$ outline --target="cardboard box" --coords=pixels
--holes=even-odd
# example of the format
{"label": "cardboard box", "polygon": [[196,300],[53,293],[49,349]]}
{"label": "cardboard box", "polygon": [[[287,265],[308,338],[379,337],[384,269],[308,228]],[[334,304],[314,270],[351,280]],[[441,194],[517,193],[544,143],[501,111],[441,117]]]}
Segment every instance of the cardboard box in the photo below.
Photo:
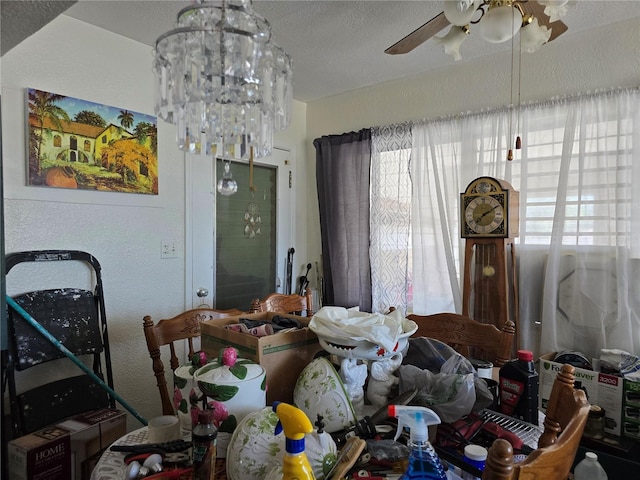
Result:
{"label": "cardboard box", "polygon": [[[584,390],[590,403],[601,406],[605,411],[605,432],[611,434],[620,436],[622,431],[621,425],[622,419],[623,387],[623,378],[590,370],[575,368],[575,386]],[[552,361],[556,353],[548,353],[541,356],[538,369],[539,377],[539,409],[545,412],[553,383],[563,364]]]}
{"label": "cardboard box", "polygon": [[71,457],[71,439],[69,431],[58,426],[52,426],[18,438],[9,442],[8,447],[8,462],[9,478],[13,480],[68,480],[72,478]]}
{"label": "cardboard box", "polygon": [[57,424],[57,426],[70,431],[70,437],[72,473],[70,479],[75,480],[89,480],[96,458],[112,443],[127,433],[125,412],[117,409],[104,408],[99,410],[95,410],[80,414]]}
{"label": "cardboard box", "polygon": [[638,440],[640,440],[640,382],[627,379],[624,379],[623,394],[622,432],[622,436]]}
{"label": "cardboard box", "polygon": [[267,384],[267,405],[271,404],[277,400],[289,403],[293,403],[293,391],[298,377],[305,366],[313,359],[315,354],[322,349],[315,334],[307,326],[294,331],[259,337],[226,329],[223,326],[238,323],[240,318],[271,321],[274,316],[278,316],[292,318],[304,325],[308,325],[309,318],[272,312],[249,314],[205,321],[201,326],[201,348],[208,356],[217,357],[219,351],[228,346],[236,348],[240,357],[250,359],[261,365],[265,369]]}

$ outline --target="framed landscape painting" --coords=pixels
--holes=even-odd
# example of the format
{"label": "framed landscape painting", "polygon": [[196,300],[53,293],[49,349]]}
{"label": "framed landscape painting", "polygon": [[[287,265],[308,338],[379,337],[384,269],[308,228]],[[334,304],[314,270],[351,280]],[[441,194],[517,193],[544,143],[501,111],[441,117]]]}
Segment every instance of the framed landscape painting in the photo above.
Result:
{"label": "framed landscape painting", "polygon": [[157,119],[153,116],[35,89],[28,89],[28,184],[36,186],[158,195],[157,131]]}

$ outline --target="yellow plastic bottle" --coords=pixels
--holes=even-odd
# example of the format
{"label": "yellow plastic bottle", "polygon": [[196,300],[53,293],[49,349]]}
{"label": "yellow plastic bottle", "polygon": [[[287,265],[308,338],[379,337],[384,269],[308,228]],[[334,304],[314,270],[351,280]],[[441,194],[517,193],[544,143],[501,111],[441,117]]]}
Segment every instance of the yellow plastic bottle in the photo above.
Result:
{"label": "yellow plastic bottle", "polygon": [[278,434],[283,430],[286,438],[285,445],[285,455],[283,459],[283,480],[315,480],[314,474],[305,452],[305,434],[313,431],[313,426],[305,413],[296,407],[282,402],[274,402],[273,406],[273,410],[279,418],[275,433]]}

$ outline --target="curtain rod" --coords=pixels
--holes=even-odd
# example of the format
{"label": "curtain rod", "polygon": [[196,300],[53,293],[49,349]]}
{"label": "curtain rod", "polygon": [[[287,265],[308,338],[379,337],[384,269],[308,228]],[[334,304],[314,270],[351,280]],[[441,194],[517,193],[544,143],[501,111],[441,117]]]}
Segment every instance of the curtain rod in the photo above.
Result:
{"label": "curtain rod", "polygon": [[640,86],[638,87],[622,87],[570,95],[562,97],[553,97],[550,99],[539,101],[533,101],[520,106],[512,105],[500,107],[489,108],[473,112],[466,112],[435,117],[430,119],[426,118],[411,122],[414,125],[438,123],[446,121],[457,120],[496,113],[509,112],[513,110],[526,109],[534,107],[548,106],[577,101],[619,93],[628,92],[640,92]]}

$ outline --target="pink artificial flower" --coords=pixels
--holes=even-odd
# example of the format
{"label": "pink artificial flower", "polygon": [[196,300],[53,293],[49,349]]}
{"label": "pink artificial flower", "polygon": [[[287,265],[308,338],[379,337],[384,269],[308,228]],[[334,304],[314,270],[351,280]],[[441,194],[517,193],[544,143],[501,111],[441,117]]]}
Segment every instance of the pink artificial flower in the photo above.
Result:
{"label": "pink artificial flower", "polygon": [[238,353],[236,349],[232,347],[226,347],[223,352],[222,357],[222,361],[223,365],[231,367],[235,365],[237,358]]}
{"label": "pink artificial flower", "polygon": [[199,362],[200,366],[203,366],[207,364],[207,357],[205,352],[204,351],[200,351],[199,353],[198,351],[199,358]]}

